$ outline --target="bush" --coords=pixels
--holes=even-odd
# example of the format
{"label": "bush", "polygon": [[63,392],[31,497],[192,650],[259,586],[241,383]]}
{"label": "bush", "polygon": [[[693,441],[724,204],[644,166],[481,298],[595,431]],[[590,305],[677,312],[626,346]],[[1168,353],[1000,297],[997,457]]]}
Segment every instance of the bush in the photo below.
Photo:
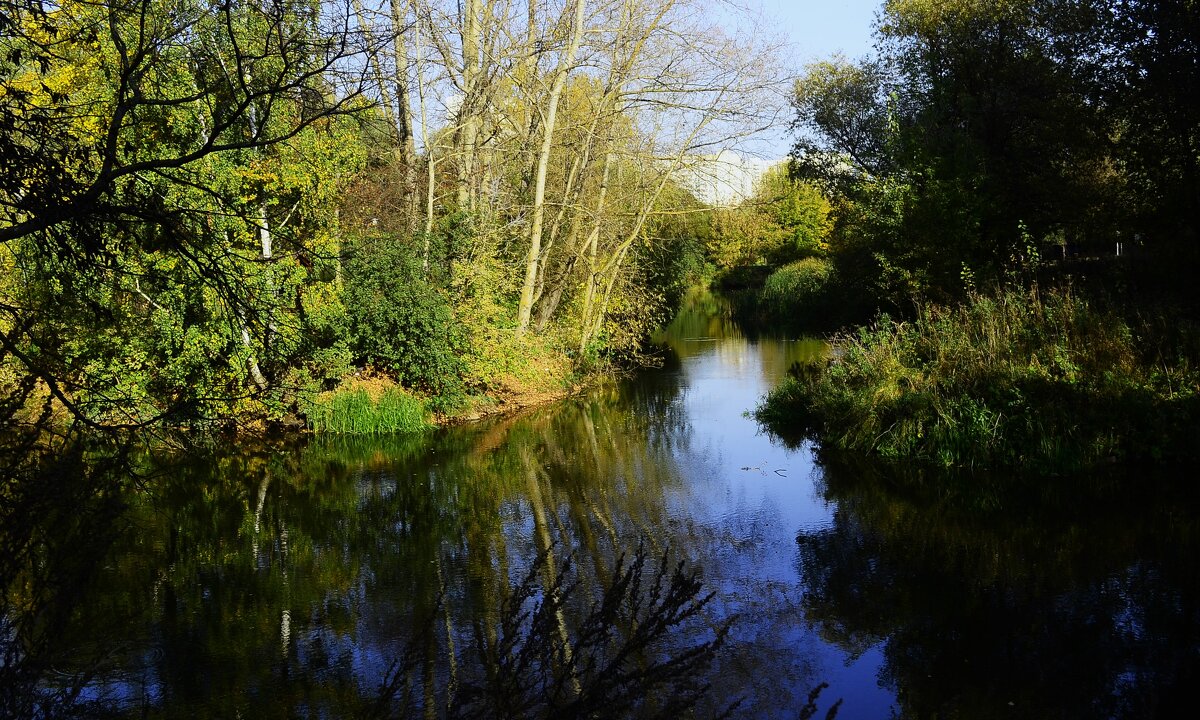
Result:
{"label": "bush", "polygon": [[753,285],[754,277],[744,268],[735,275],[728,272],[720,278],[724,294],[730,299],[734,316],[743,327],[772,332],[805,332],[834,330],[854,318],[870,317],[861,311],[861,303],[850,300],[837,272],[827,259],[811,257],[790,263],[772,272],[761,267],[757,286]]}
{"label": "bush", "polygon": [[945,467],[1020,467],[1042,472],[1065,472],[1119,459],[1160,459],[1192,455],[1200,438],[1200,376],[1184,361],[1143,342],[1130,324],[1114,314],[1097,311],[1084,300],[1065,292],[1040,293],[1005,292],[995,297],[973,296],[966,305],[952,309],[927,305],[916,320],[902,323],[883,318],[870,327],[834,339],[839,357],[826,368],[791,379],[770,395],[757,411],[758,418],[777,431],[798,430],[817,437],[827,446],[895,458],[913,458]]}
{"label": "bush", "polygon": [[831,294],[834,277],[831,266],[825,259],[807,258],[786,265],[771,274],[765,281],[760,300],[760,307],[767,320],[785,323],[806,316],[812,318],[825,316],[833,305]]}
{"label": "bush", "polygon": [[359,363],[387,370],[406,386],[429,393],[449,403],[463,394],[461,353],[465,347],[463,333],[444,295],[425,278],[421,260],[413,249],[395,241],[358,246],[345,264],[346,282],[344,300],[347,310],[352,348]]}

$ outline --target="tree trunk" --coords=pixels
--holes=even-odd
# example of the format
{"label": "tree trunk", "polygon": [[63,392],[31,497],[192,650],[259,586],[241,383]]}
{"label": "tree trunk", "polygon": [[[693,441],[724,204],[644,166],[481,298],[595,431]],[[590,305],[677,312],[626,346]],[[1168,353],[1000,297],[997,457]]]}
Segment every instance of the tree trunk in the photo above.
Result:
{"label": "tree trunk", "polygon": [[545,210],[545,183],[553,141],[558,104],[568,76],[573,67],[582,36],[585,0],[575,0],[573,22],[564,55],[560,60],[549,95],[543,126],[543,133],[535,180],[530,237],[530,248],[526,263],[525,279],[518,310],[518,335],[525,333],[530,323],[534,292],[541,250],[542,233]]}
{"label": "tree trunk", "polygon": [[416,191],[416,162],[412,112],[409,97],[408,70],[409,62],[404,30],[406,25],[406,13],[402,0],[391,0],[390,5],[393,37],[394,73],[395,94],[396,98],[395,127],[403,165],[403,174],[402,190],[407,208],[406,217],[407,229],[410,233],[415,230],[418,205]]}
{"label": "tree trunk", "polygon": [[585,283],[585,294],[580,323],[581,333],[579,351],[583,352],[591,338],[589,330],[596,283],[597,279],[597,248],[599,237],[601,219],[604,211],[613,159],[613,152],[606,155],[600,190],[598,196],[595,217],[592,228],[582,250],[588,257],[587,277]]}
{"label": "tree trunk", "polygon": [[480,31],[479,0],[464,0],[461,20],[462,78],[462,99],[458,114],[457,142],[458,148],[458,175],[457,202],[459,211],[472,211],[474,207],[474,194],[473,189],[474,165],[479,128],[477,108],[481,69],[479,65]]}

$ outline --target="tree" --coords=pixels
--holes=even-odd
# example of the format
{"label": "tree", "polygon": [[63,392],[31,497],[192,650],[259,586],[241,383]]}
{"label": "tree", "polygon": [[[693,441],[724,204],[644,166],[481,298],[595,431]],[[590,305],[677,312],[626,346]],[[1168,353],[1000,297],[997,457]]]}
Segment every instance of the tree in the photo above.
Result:
{"label": "tree", "polygon": [[784,162],[768,169],[757,182],[753,196],[734,208],[722,208],[714,210],[715,232],[709,239],[708,250],[720,268],[730,268],[742,265],[769,264],[784,264],[801,258],[825,255],[830,228],[830,203],[816,186],[792,177],[792,169]]}
{"label": "tree", "polygon": [[[304,203],[313,183],[292,183],[288,193],[271,196],[289,184],[281,164],[292,147],[336,130],[338,120],[364,108],[363,38],[351,29],[345,8],[299,2],[242,5],[126,0],[104,5],[5,1],[0,26],[0,157],[8,171],[0,181],[0,240],[11,259],[0,323],[0,347],[76,419],[94,427],[141,426],[177,412],[205,413],[196,402],[214,389],[211,384],[186,391],[195,377],[131,388],[94,373],[109,353],[101,339],[108,336],[112,349],[127,347],[146,328],[175,314],[170,326],[181,332],[201,319],[210,331],[224,324],[226,331],[172,351],[196,354],[197,368],[237,367],[263,381],[260,356],[281,333],[280,295],[300,267],[327,252],[310,244],[324,222],[317,208]],[[171,307],[170,297],[183,287],[188,298]],[[99,330],[94,347],[80,348],[89,342],[88,326]],[[153,355],[142,360],[154,375]],[[216,383],[227,392],[242,392],[226,383]]]}
{"label": "tree", "polygon": [[888,168],[888,86],[885,69],[879,61],[865,60],[854,63],[836,54],[832,59],[811,64],[795,83],[792,101],[796,114],[792,126],[799,135],[792,152],[796,171],[799,175],[824,182],[828,187],[844,189],[846,181],[855,177],[879,175]]}
{"label": "tree", "polygon": [[1122,181],[1120,202],[1129,211],[1112,219],[1112,225],[1124,232],[1113,240],[1141,241],[1155,260],[1173,293],[1195,299],[1194,267],[1200,258],[1200,243],[1194,207],[1200,192],[1200,112],[1191,98],[1200,79],[1200,10],[1192,0],[1091,0],[1073,5],[1065,2],[1052,27],[1060,61],[1085,83],[1087,100],[1103,115],[1111,139],[1113,158],[1110,171]]}
{"label": "tree", "polygon": [[981,283],[999,282],[1028,263],[1031,253],[1046,254],[1056,245],[1107,247],[1119,227],[1124,183],[1111,141],[1122,132],[1104,112],[1104,100],[1092,90],[1083,58],[1106,58],[1117,47],[1068,40],[1071,33],[1097,24],[1081,4],[1054,0],[1009,0],[1004,2],[897,0],[884,4],[877,30],[880,51],[876,57],[852,63],[840,58],[813,65],[795,88],[796,128],[806,133],[797,143],[796,169],[836,193],[837,228],[833,243],[856,253],[852,266],[873,266],[871,284],[900,304],[929,295],[946,299],[962,294],[964,268]]}
{"label": "tree", "polygon": [[533,202],[530,225],[530,245],[518,312],[517,329],[518,333],[526,332],[530,323],[535,285],[538,275],[538,263],[540,259],[545,208],[545,194],[546,176],[553,144],[559,102],[574,64],[582,40],[585,4],[584,0],[574,0],[570,28],[546,98],[546,108],[540,119],[542,139],[538,153],[533,188]]}

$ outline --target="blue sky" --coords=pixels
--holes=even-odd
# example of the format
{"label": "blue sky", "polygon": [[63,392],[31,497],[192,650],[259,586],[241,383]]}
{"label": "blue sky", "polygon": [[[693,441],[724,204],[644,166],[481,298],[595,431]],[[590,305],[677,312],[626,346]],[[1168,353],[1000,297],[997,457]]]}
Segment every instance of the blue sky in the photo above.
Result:
{"label": "blue sky", "polygon": [[883,0],[756,0],[762,7],[765,18],[770,21],[769,26],[794,43],[797,60],[805,62],[826,57],[839,51],[854,59],[871,51],[871,33],[875,14]]}
{"label": "blue sky", "polygon": [[[733,2],[761,12],[765,27],[771,34],[788,43],[787,55],[793,66],[786,72],[798,73],[805,64],[840,52],[852,59],[872,53],[872,31],[875,15],[884,0],[733,0]],[[778,131],[765,133],[753,147],[753,152],[774,159],[782,158],[788,153],[792,140],[786,128],[780,127]]]}

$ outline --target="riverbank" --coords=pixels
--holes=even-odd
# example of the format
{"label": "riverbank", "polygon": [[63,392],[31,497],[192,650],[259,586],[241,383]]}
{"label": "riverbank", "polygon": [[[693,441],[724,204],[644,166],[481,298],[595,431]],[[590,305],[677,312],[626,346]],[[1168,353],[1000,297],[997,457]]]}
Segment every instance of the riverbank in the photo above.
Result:
{"label": "riverbank", "polygon": [[838,357],[827,365],[802,368],[766,398],[755,415],[780,435],[800,433],[832,448],[947,467],[1018,468],[1040,473],[1067,473],[1117,461],[1191,460],[1200,446],[1200,378],[1185,334],[1162,319],[1128,318],[1100,309],[1067,291],[1034,291],[1005,291],[994,296],[974,295],[960,307],[927,306],[911,321],[902,322],[883,317],[871,325],[835,336]]}
{"label": "riverbank", "polygon": [[433,424],[440,426],[450,426],[466,424],[488,418],[511,415],[527,409],[548,405],[581,394],[603,380],[599,374],[558,390],[517,392],[499,397],[488,397],[473,405],[469,409],[449,415],[435,416],[432,420]]}
{"label": "riverbank", "polygon": [[[405,387],[388,374],[367,367],[347,375],[334,389],[318,392],[297,393],[294,410],[280,415],[268,399],[249,397],[239,401],[231,414],[203,422],[170,428],[166,435],[155,433],[160,439],[175,434],[195,438],[205,436],[221,437],[276,438],[327,435],[375,435],[422,432],[437,427],[461,425],[557,402],[581,393],[614,376],[613,368],[594,366],[581,370],[564,355],[556,354],[534,358],[518,373],[500,373],[490,379],[486,390],[451,398],[429,396]],[[57,434],[66,433],[71,424],[72,414],[46,387],[35,389],[16,416],[18,427],[46,426]]]}
{"label": "riverbank", "polygon": [[531,371],[520,376],[511,374],[497,380],[487,392],[461,396],[448,403],[442,398],[432,398],[413,393],[386,375],[360,372],[346,379],[334,390],[319,394],[305,405],[306,414],[295,423],[316,434],[352,434],[365,435],[416,432],[439,426],[459,425],[555,402],[579,393],[595,384],[604,374],[594,371],[580,375],[565,357],[545,358],[531,365]]}

